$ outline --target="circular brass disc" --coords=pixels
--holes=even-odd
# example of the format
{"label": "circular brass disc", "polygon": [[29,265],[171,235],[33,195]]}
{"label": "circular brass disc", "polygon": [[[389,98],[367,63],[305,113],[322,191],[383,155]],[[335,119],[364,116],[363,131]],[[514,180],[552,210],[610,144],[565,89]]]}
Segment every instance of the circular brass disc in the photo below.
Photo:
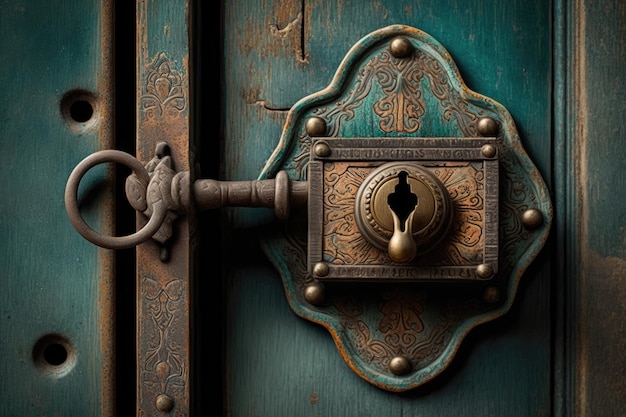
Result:
{"label": "circular brass disc", "polygon": [[411,228],[413,237],[418,247],[418,252],[423,253],[429,250],[437,244],[449,229],[452,218],[452,205],[450,197],[445,187],[433,173],[419,164],[410,162],[392,162],[381,166],[374,170],[364,181],[357,192],[355,204],[355,218],[360,231],[372,244],[383,250],[387,250],[389,240],[393,234],[393,218],[388,201],[388,196],[395,192],[395,188],[399,181],[399,176],[402,171],[407,174],[406,181],[410,188],[410,192],[417,196],[418,202],[414,212]]}

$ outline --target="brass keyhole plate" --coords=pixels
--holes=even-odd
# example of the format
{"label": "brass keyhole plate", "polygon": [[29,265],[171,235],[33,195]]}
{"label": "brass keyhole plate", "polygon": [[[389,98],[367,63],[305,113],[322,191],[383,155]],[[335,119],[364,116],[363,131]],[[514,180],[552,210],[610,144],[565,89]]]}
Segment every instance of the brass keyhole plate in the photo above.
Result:
{"label": "brass keyhole plate", "polygon": [[[323,147],[329,151],[319,154],[313,150],[309,164],[309,237],[308,266],[314,278],[325,281],[371,281],[375,282],[420,281],[479,281],[492,278],[498,269],[498,225],[499,165],[497,152],[484,154],[483,148],[497,146],[495,138],[313,138],[313,149]],[[394,231],[393,220],[387,199],[395,190],[400,172],[406,172],[408,184],[419,200],[411,227],[417,247],[417,256],[409,262],[398,263],[391,259],[387,250]],[[480,265],[489,265],[489,274],[481,273]]]}
{"label": "brass keyhole plate", "polygon": [[[521,275],[544,245],[551,225],[552,211],[549,192],[536,167],[525,152],[512,117],[504,106],[467,88],[449,52],[431,36],[415,28],[396,24],[376,31],[359,40],[343,60],[329,86],[297,102],[287,116],[280,142],[259,179],[271,178],[284,169],[292,180],[309,181],[308,219],[293,217],[262,240],[263,247],[280,274],[289,304],[297,315],[327,328],[348,367],[366,381],[385,390],[403,391],[422,385],[439,375],[451,362],[464,337],[474,327],[503,315],[512,305]],[[392,162],[418,166],[441,181],[452,202],[450,227],[435,248],[405,264],[391,262],[387,253],[365,236],[371,226],[365,209],[358,209],[356,193],[372,172]],[[437,196],[439,187],[409,176],[412,191],[421,198],[416,211],[426,207],[427,194]],[[390,220],[376,207],[374,224],[383,226],[371,234],[385,238]],[[394,185],[373,182],[374,189],[385,199]],[[427,215],[412,224],[417,234],[431,225]],[[354,217],[362,216],[361,228]]]}
{"label": "brass keyhole plate", "polygon": [[363,182],[356,195],[355,204],[355,218],[359,229],[368,241],[382,250],[387,250],[387,246],[394,231],[394,224],[388,199],[395,191],[399,175],[406,173],[406,181],[410,191],[416,196],[417,202],[414,208],[411,226],[411,233],[417,245],[418,254],[427,252],[435,248],[441,239],[449,229],[451,224],[453,208],[450,196],[442,182],[430,171],[416,163],[408,162],[393,162],[382,165],[373,171]]}

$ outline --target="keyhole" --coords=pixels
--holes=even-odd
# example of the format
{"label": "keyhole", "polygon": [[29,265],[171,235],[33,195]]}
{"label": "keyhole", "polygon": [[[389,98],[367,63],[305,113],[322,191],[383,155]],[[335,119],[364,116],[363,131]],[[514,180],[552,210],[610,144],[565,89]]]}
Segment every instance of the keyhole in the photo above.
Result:
{"label": "keyhole", "polygon": [[418,203],[418,199],[417,195],[411,192],[411,188],[407,181],[408,173],[402,170],[398,175],[398,183],[395,187],[394,192],[388,195],[387,202],[392,211],[397,215],[400,221],[400,231],[404,232],[406,221],[411,213],[414,211]]}

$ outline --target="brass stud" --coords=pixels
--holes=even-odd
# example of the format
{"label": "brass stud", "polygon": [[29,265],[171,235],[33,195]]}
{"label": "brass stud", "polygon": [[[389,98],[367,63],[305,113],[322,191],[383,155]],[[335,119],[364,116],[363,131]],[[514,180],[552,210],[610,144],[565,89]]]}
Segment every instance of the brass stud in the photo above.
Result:
{"label": "brass stud", "polygon": [[413,53],[414,49],[412,45],[409,40],[403,37],[397,37],[391,41],[389,48],[390,52],[394,57],[399,58],[405,58],[409,56]]}
{"label": "brass stud", "polygon": [[313,305],[320,305],[325,299],[325,289],[323,284],[318,282],[314,282],[306,287],[304,293],[304,297],[307,302]]}
{"label": "brass stud", "polygon": [[331,149],[327,143],[323,142],[318,142],[314,147],[314,151],[316,156],[321,157],[326,157],[330,156],[331,153]]}
{"label": "brass stud", "polygon": [[321,277],[327,276],[329,272],[329,265],[323,262],[319,262],[314,265],[312,273],[316,276]]}
{"label": "brass stud", "polygon": [[478,120],[477,128],[479,133],[483,136],[496,136],[498,132],[498,124],[493,118],[487,117],[483,117]]}
{"label": "brass stud", "polygon": [[500,301],[500,291],[497,287],[491,286],[490,286],[486,288],[485,289],[483,293],[483,300],[487,303],[492,304],[496,303]]}
{"label": "brass stud", "polygon": [[497,153],[497,149],[494,145],[490,144],[486,144],[482,146],[481,151],[483,155],[487,158],[492,158],[497,155],[495,154]]}
{"label": "brass stud", "polygon": [[407,373],[411,370],[412,366],[411,362],[407,358],[403,356],[396,356],[390,360],[389,368],[392,373],[396,375],[403,375]]}
{"label": "brass stud", "polygon": [[476,271],[476,275],[480,278],[485,279],[489,278],[494,274],[494,270],[492,266],[488,264],[481,264],[477,266]]}
{"label": "brass stud", "polygon": [[306,133],[311,137],[326,136],[326,132],[327,128],[325,120],[319,117],[310,117],[305,124]]}
{"label": "brass stud", "polygon": [[522,222],[526,229],[532,230],[537,228],[543,224],[543,215],[541,211],[535,208],[531,208],[524,211],[522,215]]}
{"label": "brass stud", "polygon": [[166,413],[170,412],[173,408],[174,407],[174,403],[173,399],[166,394],[161,394],[156,397],[155,402],[156,408],[162,413]]}

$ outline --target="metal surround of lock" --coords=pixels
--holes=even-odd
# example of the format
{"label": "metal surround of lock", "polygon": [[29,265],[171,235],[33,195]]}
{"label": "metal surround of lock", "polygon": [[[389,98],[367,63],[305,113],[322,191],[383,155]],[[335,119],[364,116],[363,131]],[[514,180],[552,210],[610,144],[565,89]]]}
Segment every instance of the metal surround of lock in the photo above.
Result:
{"label": "metal surround of lock", "polygon": [[[103,151],[85,159],[71,174],[66,190],[66,205],[73,225],[87,240],[112,249],[134,246],[151,237],[162,243],[171,238],[174,220],[198,209],[212,209],[227,206],[273,207],[284,226],[261,238],[262,246],[280,273],[291,309],[300,316],[327,328],[349,367],[367,382],[388,391],[405,391],[426,383],[444,370],[452,360],[465,335],[475,326],[503,315],[512,304],[520,277],[545,243],[551,225],[552,207],[546,185],[522,146],[513,119],[503,106],[468,89],[446,49],[426,33],[408,26],[394,25],[374,32],[360,40],[345,57],[329,87],[296,103],[290,110],[280,142],[257,181],[230,182],[191,179],[189,172],[174,172],[166,143],[157,144],[156,155],[144,169],[119,151]],[[90,229],[82,219],[76,200],[80,179],[93,165],[109,161],[130,165],[134,172],[127,180],[127,196],[134,208],[150,219],[145,227],[131,236],[105,237]],[[308,204],[308,217],[290,212]]]}
{"label": "metal surround of lock", "polygon": [[[495,138],[314,138],[308,173],[310,182],[308,264],[313,276],[320,280],[348,280],[382,282],[397,281],[419,281],[482,280],[491,278],[498,270],[498,164]],[[411,226],[411,240],[416,246],[413,255],[407,260],[396,260],[388,248],[394,234],[392,211],[387,200],[398,182],[398,175],[403,172],[407,173],[407,181],[413,186],[418,198]],[[466,189],[465,197],[481,203],[474,208],[483,219],[483,231],[479,239],[464,252],[460,262],[429,257],[424,263],[424,255],[455,246],[453,241],[465,238],[461,213],[455,214],[451,195],[459,196],[458,187]],[[340,237],[324,219],[329,210],[323,206],[333,195],[329,190],[343,194],[332,209],[336,212],[354,212],[354,222],[350,226],[351,234]],[[360,234],[373,246],[359,255],[354,251],[349,242]],[[366,176],[354,194],[341,190],[356,188],[351,176],[357,171],[359,176]],[[447,188],[436,175],[455,175],[455,182]],[[475,186],[474,178],[466,172],[480,173],[484,178],[480,188]],[[314,150],[321,145],[329,151],[319,155]]]}
{"label": "metal surround of lock", "polygon": [[[522,274],[545,244],[552,223],[552,207],[549,193],[541,175],[524,150],[513,119],[504,106],[467,88],[450,54],[438,41],[420,30],[402,25],[392,25],[366,35],[349,50],[328,87],[299,101],[291,108],[279,144],[259,178],[272,178],[280,169],[296,180],[309,182],[308,228],[292,216],[275,235],[261,237],[264,250],[281,275],[290,306],[297,315],[326,327],[349,368],[369,383],[387,391],[406,391],[427,383],[449,366],[467,333],[476,326],[504,315],[512,304]],[[372,219],[370,193],[383,190],[374,210],[385,209],[384,198],[392,186],[381,184],[396,176],[397,167],[407,172],[409,184],[419,185],[435,198],[445,188],[451,203],[450,211],[441,199],[441,236],[434,230],[421,249],[417,233],[415,257],[409,261],[397,262],[390,260],[388,244],[389,226],[379,227],[380,219]],[[453,218],[448,226],[446,216]]]}

